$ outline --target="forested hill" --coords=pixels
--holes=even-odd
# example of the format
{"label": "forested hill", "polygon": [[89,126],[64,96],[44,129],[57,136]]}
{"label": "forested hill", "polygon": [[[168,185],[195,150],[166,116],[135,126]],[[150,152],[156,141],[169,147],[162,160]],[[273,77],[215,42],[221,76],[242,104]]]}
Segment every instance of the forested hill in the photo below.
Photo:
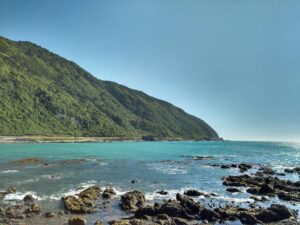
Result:
{"label": "forested hill", "polygon": [[91,136],[114,137],[140,137],[145,136],[195,138],[200,139],[214,139],[219,137],[216,132],[202,120],[186,113],[182,110],[164,101],[152,97],[140,91],[131,89],[113,82],[99,80],[74,63],[30,42],[12,41],[0,36],[0,135],[14,136],[25,135]]}

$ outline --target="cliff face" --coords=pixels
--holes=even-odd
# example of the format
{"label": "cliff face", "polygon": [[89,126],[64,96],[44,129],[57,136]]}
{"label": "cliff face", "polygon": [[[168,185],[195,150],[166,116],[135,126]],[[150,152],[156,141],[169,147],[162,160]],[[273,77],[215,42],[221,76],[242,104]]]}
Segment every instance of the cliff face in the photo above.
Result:
{"label": "cliff face", "polygon": [[0,37],[0,135],[59,135],[98,136],[138,137],[150,135],[161,137],[176,137],[206,139],[218,138],[217,133],[202,120],[186,113],[182,110],[164,101],[149,96],[142,92],[128,88],[117,83],[99,80],[74,63],[48,51],[30,42],[16,42]]}

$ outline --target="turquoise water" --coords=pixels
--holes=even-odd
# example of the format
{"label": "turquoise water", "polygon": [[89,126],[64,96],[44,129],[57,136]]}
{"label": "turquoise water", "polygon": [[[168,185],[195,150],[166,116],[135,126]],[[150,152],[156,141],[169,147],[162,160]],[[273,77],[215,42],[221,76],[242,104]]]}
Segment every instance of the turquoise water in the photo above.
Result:
{"label": "turquoise water", "polygon": [[[182,192],[189,187],[204,191],[218,194],[214,201],[227,202],[235,201],[238,205],[251,200],[247,193],[235,194],[226,192],[221,180],[222,176],[240,174],[237,169],[223,169],[207,165],[214,163],[238,163],[242,162],[267,165],[281,172],[285,167],[300,166],[300,144],[286,143],[251,142],[128,142],[65,144],[0,144],[0,191],[10,187],[15,187],[19,192],[6,196],[3,203],[13,202],[24,197],[28,193],[34,194],[45,208],[53,209],[61,206],[59,200],[62,196],[76,192],[76,189],[94,184],[98,184],[103,187],[111,186],[117,189],[119,194],[129,190],[136,189],[143,191],[149,201],[159,200],[163,198],[172,198],[178,192]],[[11,162],[14,160],[34,157],[46,159],[49,165],[21,165]],[[214,156],[209,160],[193,160],[192,157],[199,155]],[[288,175],[280,179],[300,180],[298,175]],[[156,190],[167,190],[170,195],[162,196],[156,194]],[[66,162],[62,161],[71,159],[85,159],[85,161]],[[206,199],[198,199],[205,204]],[[130,182],[136,180],[134,184]]]}

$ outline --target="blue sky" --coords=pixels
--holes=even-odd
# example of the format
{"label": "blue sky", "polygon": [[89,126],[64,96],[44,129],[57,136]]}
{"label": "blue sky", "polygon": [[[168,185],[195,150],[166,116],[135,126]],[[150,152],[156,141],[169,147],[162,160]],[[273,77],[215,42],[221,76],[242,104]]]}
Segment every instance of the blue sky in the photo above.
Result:
{"label": "blue sky", "polygon": [[223,138],[235,140],[255,140],[300,141],[300,0],[253,0],[249,1],[237,0],[160,0],[126,0],[91,0],[87,1],[73,0],[53,0],[49,1],[31,0],[22,1],[12,0],[0,0],[0,35],[16,40],[26,40],[34,42],[66,58],[74,61],[95,76],[104,80],[111,80],[145,92],[153,96],[166,100],[207,121]]}

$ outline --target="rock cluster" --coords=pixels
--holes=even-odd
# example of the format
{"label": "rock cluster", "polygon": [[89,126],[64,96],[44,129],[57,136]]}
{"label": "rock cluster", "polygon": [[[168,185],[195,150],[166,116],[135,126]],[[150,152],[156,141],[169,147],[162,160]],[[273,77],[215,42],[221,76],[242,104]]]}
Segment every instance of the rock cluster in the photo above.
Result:
{"label": "rock cluster", "polygon": [[[275,204],[266,209],[258,208],[248,208],[250,209],[235,207],[223,207],[211,209],[205,207],[191,198],[177,193],[176,200],[169,200],[161,204],[155,203],[153,206],[142,204],[135,210],[133,217],[117,221],[113,221],[111,225],[142,225],[153,224],[188,225],[190,220],[204,221],[211,222],[232,220],[230,221],[239,220],[244,224],[275,223],[280,221],[287,220],[289,224],[297,224],[297,213],[283,205]],[[138,195],[129,199],[131,199],[132,203],[126,202],[130,205],[135,205],[137,196],[140,198],[141,193],[135,194],[133,192],[125,193],[126,196]]]}
{"label": "rock cluster", "polygon": [[[5,209],[6,210],[2,209],[0,211],[0,221],[4,221],[14,219],[23,219],[27,217],[28,218],[41,213],[41,207],[37,204],[35,203],[35,199],[31,196],[33,195],[26,195],[23,200],[23,202],[20,202],[20,204],[10,206]],[[12,188],[6,191],[7,193],[11,193],[16,192],[16,189]]]}
{"label": "rock cluster", "polygon": [[266,195],[272,197],[277,195],[279,199],[283,200],[290,201],[300,202],[300,182],[294,182],[287,180],[283,180],[269,175],[265,175],[259,172],[252,176],[246,174],[238,176],[227,176],[222,179],[224,180],[223,184],[227,186],[242,187],[248,187],[247,192],[251,194],[258,195]]}

